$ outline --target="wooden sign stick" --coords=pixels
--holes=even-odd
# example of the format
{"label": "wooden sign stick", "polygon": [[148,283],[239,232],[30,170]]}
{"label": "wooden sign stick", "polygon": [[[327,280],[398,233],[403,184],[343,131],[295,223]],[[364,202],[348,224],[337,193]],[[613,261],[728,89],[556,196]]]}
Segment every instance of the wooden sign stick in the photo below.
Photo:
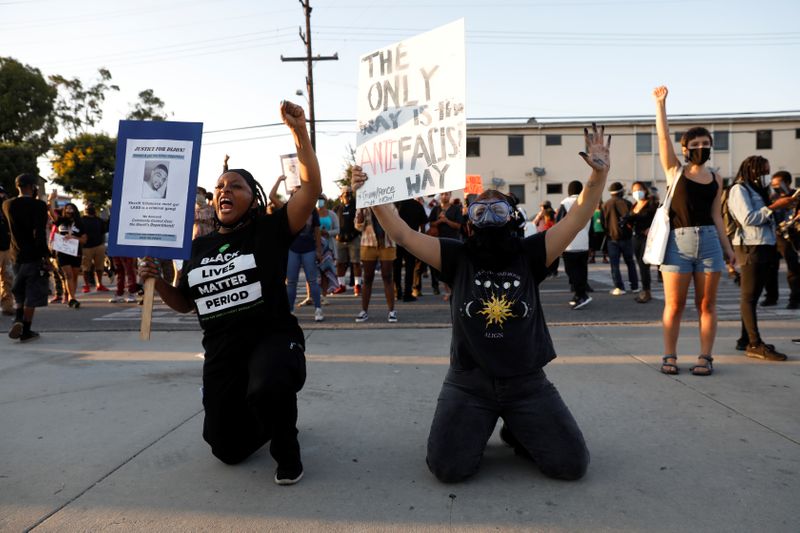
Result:
{"label": "wooden sign stick", "polygon": [[140,330],[140,340],[149,341],[150,339],[155,288],[155,278],[147,278],[144,282],[144,296],[142,310]]}

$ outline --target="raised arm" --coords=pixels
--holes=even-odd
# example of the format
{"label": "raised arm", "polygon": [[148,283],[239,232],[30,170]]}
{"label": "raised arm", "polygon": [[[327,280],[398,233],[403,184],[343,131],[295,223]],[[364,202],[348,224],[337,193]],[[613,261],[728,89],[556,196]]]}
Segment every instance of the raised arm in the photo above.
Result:
{"label": "raised arm", "polygon": [[661,164],[667,179],[667,185],[670,185],[674,173],[674,169],[681,166],[680,161],[675,153],[669,130],[666,109],[666,101],[668,90],[666,86],[660,86],[653,90],[653,96],[656,102],[656,123],[659,145],[659,155]]}
{"label": "raised arm", "polygon": [[293,196],[287,207],[287,213],[291,232],[296,233],[303,227],[316,204],[317,199],[322,191],[319,165],[306,128],[306,121],[303,108],[287,101],[283,101],[280,109],[283,121],[290,129],[294,138],[299,164],[299,175],[301,182],[301,187]]}
{"label": "raised arm", "polygon": [[583,230],[591,218],[600,199],[604,188],[610,166],[610,146],[611,136],[608,137],[608,144],[604,144],[604,127],[598,129],[594,123],[592,133],[584,129],[585,139],[588,153],[583,152],[579,154],[591,168],[592,172],[580,195],[565,217],[546,232],[545,241],[548,265],[552,264],[562,253],[579,232]]}
{"label": "raised arm", "polygon": [[[409,227],[400,217],[397,211],[389,205],[379,205],[371,208],[373,213],[378,219],[381,225],[393,241],[407,250],[413,255],[436,270],[441,270],[441,255],[439,239],[419,232]],[[361,187],[368,178],[360,166],[354,166],[352,170],[352,186],[354,193]]]}
{"label": "raised arm", "polygon": [[283,207],[284,203],[280,198],[277,193],[280,184],[286,180],[286,175],[282,175],[278,177],[278,178],[269,193],[269,201],[274,205],[275,209],[279,209]]}

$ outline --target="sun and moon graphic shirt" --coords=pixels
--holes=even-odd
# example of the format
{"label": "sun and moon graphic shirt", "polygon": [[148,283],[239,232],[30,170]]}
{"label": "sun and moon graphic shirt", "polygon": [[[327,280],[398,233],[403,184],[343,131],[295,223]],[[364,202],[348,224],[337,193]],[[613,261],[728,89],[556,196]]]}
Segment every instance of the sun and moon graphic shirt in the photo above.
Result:
{"label": "sun and moon graphic shirt", "polygon": [[448,239],[440,239],[442,261],[441,280],[452,286],[451,309],[453,328],[451,347],[451,367],[456,370],[479,367],[492,377],[509,377],[523,375],[540,369],[556,356],[551,337],[547,328],[539,296],[538,285],[547,277],[545,233],[539,233],[523,240],[522,253],[501,270],[497,271],[478,268],[467,253],[464,243]]}
{"label": "sun and moon graphic shirt", "polygon": [[289,246],[293,239],[289,226],[285,206],[272,215],[259,216],[251,223],[233,232],[222,234],[217,231],[193,240],[191,259],[184,264],[179,288],[185,296],[194,302],[200,324],[204,332],[204,344],[218,345],[217,340],[230,345],[241,345],[275,333],[285,333],[292,337],[302,339],[302,331],[289,308],[285,282]]}

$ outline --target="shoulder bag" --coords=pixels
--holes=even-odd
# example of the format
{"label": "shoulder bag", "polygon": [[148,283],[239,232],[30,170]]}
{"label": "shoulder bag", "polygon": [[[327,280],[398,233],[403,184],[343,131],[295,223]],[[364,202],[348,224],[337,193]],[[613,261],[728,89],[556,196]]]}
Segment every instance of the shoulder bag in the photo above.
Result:
{"label": "shoulder bag", "polygon": [[645,249],[643,255],[643,262],[650,265],[659,265],[663,262],[669,235],[671,229],[669,217],[669,211],[674,191],[683,173],[683,169],[681,168],[671,186],[667,192],[665,199],[656,211],[648,232]]}

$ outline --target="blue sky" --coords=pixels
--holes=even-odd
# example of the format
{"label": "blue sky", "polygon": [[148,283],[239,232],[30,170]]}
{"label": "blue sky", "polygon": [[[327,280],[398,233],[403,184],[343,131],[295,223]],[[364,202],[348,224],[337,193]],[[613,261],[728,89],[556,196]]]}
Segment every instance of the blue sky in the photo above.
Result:
{"label": "blue sky", "polygon": [[[492,2],[469,0],[311,0],[314,54],[338,54],[339,61],[320,62],[314,69],[317,119],[354,119],[356,114],[357,64],[361,54],[464,17],[467,35],[467,116],[471,118],[653,114],[652,87],[663,83],[670,87],[668,106],[670,113],[717,113],[800,109],[798,56],[800,51],[800,1],[692,0],[496,0]],[[305,87],[305,63],[283,63],[279,56],[305,55],[297,30],[305,21],[297,0],[150,0],[105,2],[90,0],[0,0],[0,53],[40,68],[45,73],[92,80],[98,67],[108,67],[122,91],[108,99],[102,129],[112,134],[141,89],[150,88],[165,101],[175,120],[204,122],[206,131],[264,125],[279,122],[278,105],[283,98],[306,104],[295,92]],[[231,154],[231,165],[250,169],[268,190],[280,170],[279,154],[294,151],[291,139],[283,127],[261,127],[204,135],[199,183],[209,187],[218,176],[224,153]],[[347,144],[355,141],[353,122],[319,124],[317,145],[326,191],[336,193],[332,181],[340,176]]]}

